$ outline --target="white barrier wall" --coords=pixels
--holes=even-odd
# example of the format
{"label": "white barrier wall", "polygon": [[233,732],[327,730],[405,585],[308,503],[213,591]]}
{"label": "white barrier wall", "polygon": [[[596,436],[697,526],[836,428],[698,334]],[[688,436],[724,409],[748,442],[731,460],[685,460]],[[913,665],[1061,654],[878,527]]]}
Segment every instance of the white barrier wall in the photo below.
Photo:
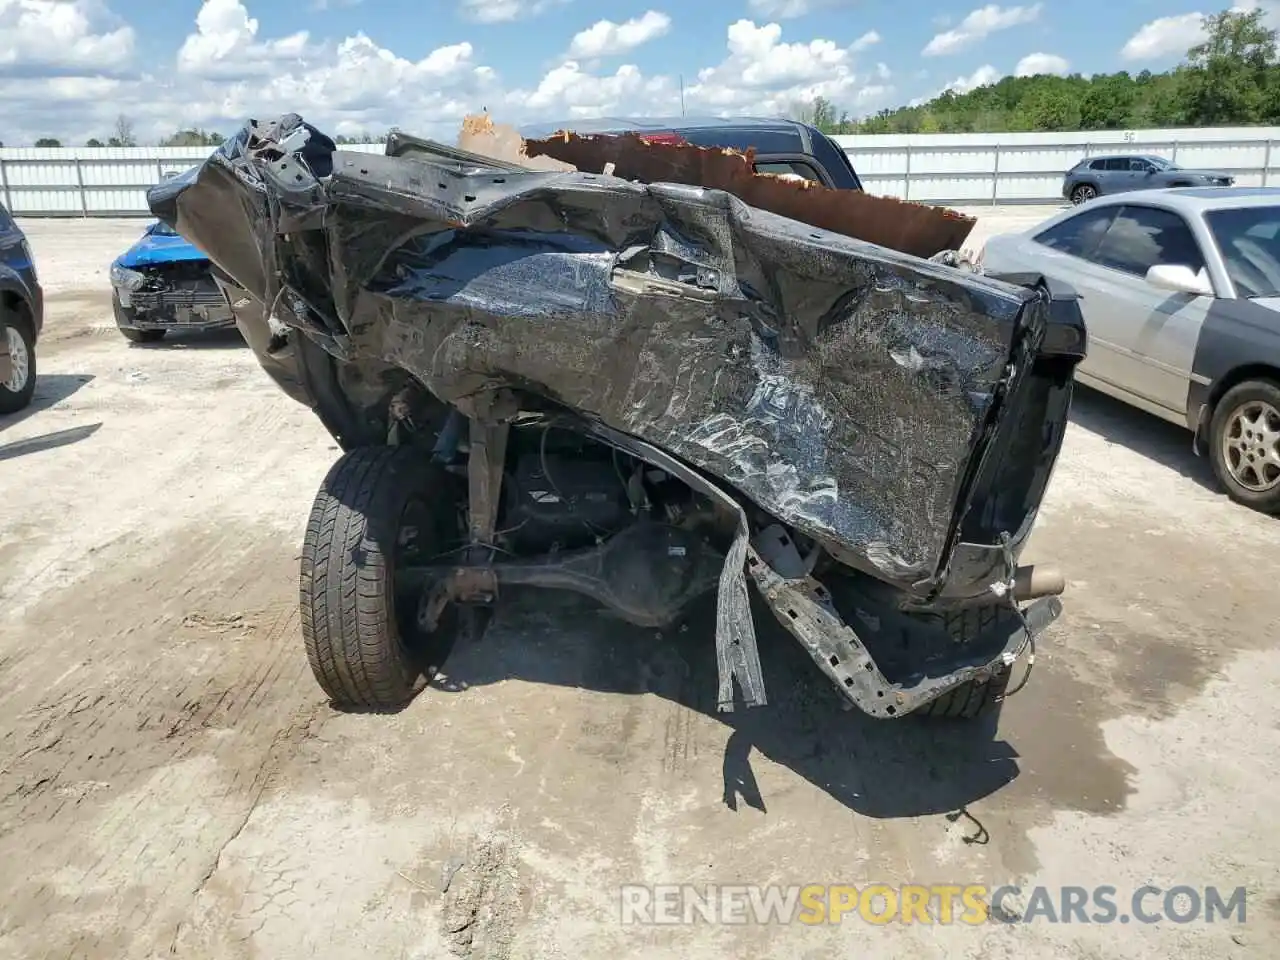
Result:
{"label": "white barrier wall", "polygon": [[1189,168],[1221,170],[1234,175],[1240,186],[1280,186],[1280,151],[1272,147],[1280,141],[1280,127],[1225,128],[1001,134],[837,136],[869,192],[918,201],[961,205],[1062,202],[1063,174],[1084,157],[1114,154],[1156,154]]}
{"label": "white barrier wall", "polygon": [[[148,214],[145,191],[168,173],[182,172],[203,161],[213,151],[212,147],[46,148],[6,148],[0,148],[0,201],[16,216],[143,216]],[[346,146],[342,149],[381,153],[383,144]]]}
{"label": "white barrier wall", "polygon": [[[1238,185],[1280,185],[1280,127],[1005,134],[837,136],[870,192],[918,201],[959,205],[1060,202],[1063,173],[1083,157],[1114,153],[1151,153],[1166,157],[1184,166],[1223,170],[1236,176]],[[125,216],[146,214],[145,190],[168,172],[180,172],[206,158],[212,147],[133,148],[0,148],[0,201],[18,216]],[[343,147],[352,150],[381,152],[381,144]]]}

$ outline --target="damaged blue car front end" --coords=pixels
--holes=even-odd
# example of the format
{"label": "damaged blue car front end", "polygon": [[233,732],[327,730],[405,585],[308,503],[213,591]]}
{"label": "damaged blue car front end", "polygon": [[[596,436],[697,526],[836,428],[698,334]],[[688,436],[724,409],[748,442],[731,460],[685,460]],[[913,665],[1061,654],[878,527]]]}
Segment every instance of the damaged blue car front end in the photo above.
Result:
{"label": "damaged blue car front end", "polygon": [[127,338],[136,342],[160,340],[170,329],[205,330],[235,326],[234,315],[223,293],[213,278],[211,262],[205,253],[178,234],[166,224],[157,221],[149,227],[138,241],[112,263],[109,272],[113,290],[113,308],[117,325]]}

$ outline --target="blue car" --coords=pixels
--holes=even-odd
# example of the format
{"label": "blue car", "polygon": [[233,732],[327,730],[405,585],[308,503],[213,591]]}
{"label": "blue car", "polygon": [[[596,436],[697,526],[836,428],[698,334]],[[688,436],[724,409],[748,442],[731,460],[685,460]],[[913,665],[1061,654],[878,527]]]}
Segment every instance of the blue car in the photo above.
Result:
{"label": "blue car", "polygon": [[30,403],[34,390],[36,378],[35,346],[43,325],[43,295],[29,246],[24,235],[4,206],[0,204],[0,414],[18,412]]}
{"label": "blue car", "polygon": [[128,340],[139,343],[160,341],[169,330],[206,330],[235,326],[234,316],[226,299],[213,277],[211,262],[205,254],[180,236],[170,227],[158,221],[148,227],[140,239],[112,263],[109,273],[113,289],[113,308],[117,326]]}

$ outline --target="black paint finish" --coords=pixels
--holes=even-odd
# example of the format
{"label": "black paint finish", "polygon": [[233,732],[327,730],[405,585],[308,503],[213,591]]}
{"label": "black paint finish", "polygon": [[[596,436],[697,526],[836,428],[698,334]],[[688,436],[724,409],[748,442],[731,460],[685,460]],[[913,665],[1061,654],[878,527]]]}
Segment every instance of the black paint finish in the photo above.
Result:
{"label": "black paint finish", "polygon": [[1211,417],[1212,405],[1230,385],[1253,376],[1266,376],[1269,371],[1272,378],[1280,378],[1280,312],[1273,307],[1247,299],[1217,299],[1212,302],[1198,340],[1192,366],[1192,379],[1188,395],[1187,424],[1197,435],[1197,447]]}

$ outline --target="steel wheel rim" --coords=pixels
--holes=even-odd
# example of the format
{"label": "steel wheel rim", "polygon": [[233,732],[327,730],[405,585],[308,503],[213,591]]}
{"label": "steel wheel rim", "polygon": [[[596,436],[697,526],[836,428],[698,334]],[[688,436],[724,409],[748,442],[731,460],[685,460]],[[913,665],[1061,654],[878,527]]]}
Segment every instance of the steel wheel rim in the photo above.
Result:
{"label": "steel wheel rim", "polygon": [[29,375],[29,357],[27,347],[24,339],[16,328],[10,326],[6,328],[6,335],[11,363],[11,373],[4,386],[11,392],[18,393],[25,388]]}
{"label": "steel wheel rim", "polygon": [[1228,472],[1234,481],[1248,491],[1261,494],[1268,493],[1280,487],[1280,410],[1267,401],[1253,400],[1241,404],[1229,415],[1222,437],[1222,456]]}

